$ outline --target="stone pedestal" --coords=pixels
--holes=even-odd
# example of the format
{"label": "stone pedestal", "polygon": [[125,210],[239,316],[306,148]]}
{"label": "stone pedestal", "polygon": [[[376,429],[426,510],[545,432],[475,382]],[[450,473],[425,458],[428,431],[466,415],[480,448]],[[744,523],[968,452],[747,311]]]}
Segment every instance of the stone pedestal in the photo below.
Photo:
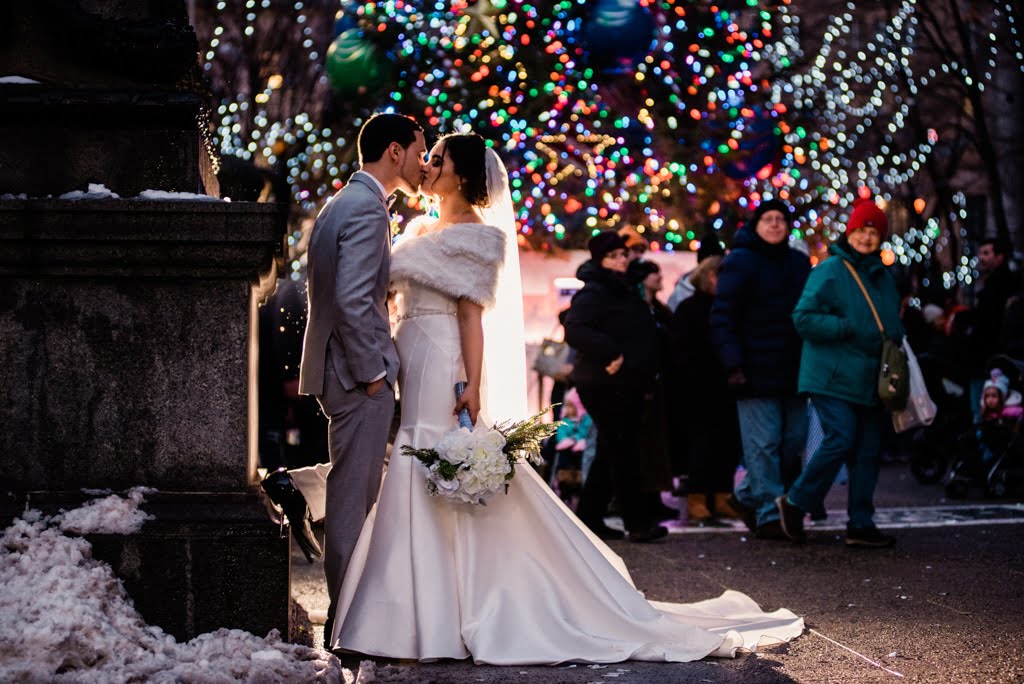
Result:
{"label": "stone pedestal", "polygon": [[[115,0],[62,0],[60,21],[47,16],[48,3],[17,3],[0,10],[0,74],[35,79],[37,84],[0,84],[0,267],[0,472],[4,473],[0,525],[30,505],[53,511],[83,502],[82,488],[123,490],[140,484],[158,489],[143,507],[155,516],[136,536],[92,536],[96,556],[111,563],[146,620],[183,640],[220,627],[241,628],[262,636],[274,628],[289,634],[289,540],[267,516],[256,477],[257,304],[282,261],[287,212],[278,205],[219,201],[195,64],[196,44],[182,2],[126,3]],[[124,199],[55,199],[91,183],[101,184]],[[209,195],[211,199],[142,200],[136,197],[145,189]]]}

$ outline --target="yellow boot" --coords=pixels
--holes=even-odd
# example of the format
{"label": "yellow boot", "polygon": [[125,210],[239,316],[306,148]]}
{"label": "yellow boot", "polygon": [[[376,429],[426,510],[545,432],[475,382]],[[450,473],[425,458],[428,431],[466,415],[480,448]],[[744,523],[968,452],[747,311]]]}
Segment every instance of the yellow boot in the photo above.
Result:
{"label": "yellow boot", "polygon": [[689,524],[705,522],[711,519],[712,515],[707,506],[707,500],[704,494],[689,493],[686,498],[687,504],[687,516]]}
{"label": "yellow boot", "polygon": [[715,514],[718,518],[743,519],[743,515],[730,504],[731,493],[727,492],[714,493],[714,501],[713,505]]}

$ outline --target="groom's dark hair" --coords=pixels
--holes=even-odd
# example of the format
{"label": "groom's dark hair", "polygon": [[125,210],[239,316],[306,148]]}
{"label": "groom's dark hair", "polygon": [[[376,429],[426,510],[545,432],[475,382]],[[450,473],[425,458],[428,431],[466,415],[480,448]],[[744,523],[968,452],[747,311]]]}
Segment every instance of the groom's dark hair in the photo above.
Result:
{"label": "groom's dark hair", "polygon": [[462,181],[461,188],[464,196],[472,206],[483,207],[488,206],[488,193],[485,162],[486,144],[485,139],[475,133],[453,133],[443,137],[439,142],[445,142],[444,154],[452,160],[455,173]]}
{"label": "groom's dark hair", "polygon": [[404,149],[414,142],[416,132],[422,132],[422,128],[416,121],[404,115],[391,113],[379,113],[374,115],[364,123],[359,132],[357,142],[360,164],[364,164],[379,161],[391,143],[398,142]]}

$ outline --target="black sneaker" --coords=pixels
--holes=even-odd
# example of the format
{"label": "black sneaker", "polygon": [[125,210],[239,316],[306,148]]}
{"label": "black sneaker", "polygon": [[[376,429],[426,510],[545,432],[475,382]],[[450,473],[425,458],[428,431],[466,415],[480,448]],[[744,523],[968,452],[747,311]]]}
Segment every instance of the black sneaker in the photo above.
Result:
{"label": "black sneaker", "polygon": [[756,515],[755,509],[745,504],[738,499],[735,494],[731,494],[728,500],[728,504],[736,511],[740,514],[742,520],[750,532],[756,532],[757,528]]}
{"label": "black sneaker", "polygon": [[892,536],[881,533],[875,526],[867,528],[848,528],[845,543],[846,546],[854,547],[875,548],[887,548],[895,545],[896,539]]}
{"label": "black sneaker", "polygon": [[624,539],[625,535],[624,532],[608,526],[602,522],[599,524],[588,524],[587,527],[597,536],[603,540],[619,540]]}
{"label": "black sneaker", "polygon": [[781,528],[786,537],[796,543],[802,543],[806,541],[806,537],[804,531],[804,512],[790,502],[785,494],[776,499],[775,503],[780,515],[780,522]]}
{"label": "black sneaker", "polygon": [[645,529],[634,531],[630,531],[629,536],[629,541],[636,543],[646,543],[656,541],[662,539],[668,535],[668,529],[661,525],[655,525],[649,529]]}
{"label": "black sneaker", "polygon": [[754,535],[756,539],[771,540],[785,540],[787,539],[778,520],[771,520],[761,525],[757,526]]}

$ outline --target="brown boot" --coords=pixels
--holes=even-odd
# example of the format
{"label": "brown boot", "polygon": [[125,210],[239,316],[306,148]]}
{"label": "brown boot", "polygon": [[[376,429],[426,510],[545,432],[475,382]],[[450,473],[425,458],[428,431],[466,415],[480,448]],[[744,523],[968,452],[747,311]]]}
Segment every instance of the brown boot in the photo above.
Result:
{"label": "brown boot", "polygon": [[711,512],[707,506],[706,496],[702,494],[689,493],[686,498],[687,504],[687,519],[690,524],[704,522],[710,520],[712,516]]}
{"label": "brown boot", "polygon": [[715,514],[718,518],[743,519],[743,515],[730,504],[731,493],[727,492],[714,493],[714,501],[713,505]]}

